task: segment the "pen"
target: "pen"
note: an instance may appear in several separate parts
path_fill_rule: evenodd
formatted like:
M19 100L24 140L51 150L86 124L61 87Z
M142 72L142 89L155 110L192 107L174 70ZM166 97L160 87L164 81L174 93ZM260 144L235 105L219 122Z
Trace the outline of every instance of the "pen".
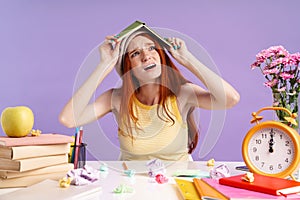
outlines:
M76 141L78 129L77 127L76 129L74 137L74 140L72 152L71 159L71 163L74 163L75 152L76 144L77 146Z
M79 140L79 147L82 143L83 133L83 127L81 126L79 130L79 135L80 133Z
M74 145L75 149L74 162L74 169L77 169L78 159L79 151L79 147L80 143L79 142L80 135L80 131L77 127L76 129L75 142L75 147Z

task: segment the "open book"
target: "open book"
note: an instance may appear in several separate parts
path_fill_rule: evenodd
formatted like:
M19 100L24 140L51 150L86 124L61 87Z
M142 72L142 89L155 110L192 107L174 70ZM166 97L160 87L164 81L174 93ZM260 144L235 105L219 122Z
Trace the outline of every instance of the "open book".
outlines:
M120 41L124 38L128 36L134 32L140 29L143 29L147 31L155 37L156 37L164 47L169 48L173 46L166 40L152 29L153 28L148 27L145 23L138 20L131 24L119 33L118 36L117 40Z

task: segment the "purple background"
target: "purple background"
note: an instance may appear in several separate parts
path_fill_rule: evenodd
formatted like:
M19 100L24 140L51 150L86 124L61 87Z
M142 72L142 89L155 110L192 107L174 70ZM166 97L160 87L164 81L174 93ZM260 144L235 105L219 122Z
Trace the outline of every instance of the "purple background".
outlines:
M63 106L71 96L79 76L82 63L94 48L101 43L106 35L118 33L122 29L137 19L145 22L150 26L166 28L175 30L188 36L203 47L209 53L216 65L221 75L240 92L241 99L239 104L226 112L226 118L219 140L209 153L203 156L199 156L199 149L210 123L210 113L206 111L200 111L201 137L197 151L193 155L195 160L206 160L212 158L220 161L225 160L242 161L241 150L241 145L244 136L250 128L251 113L265 106L270 106L272 102L271 91L263 86L264 79L258 70L250 71L250 65L259 51L274 45L283 45L291 54L300 50L299 1L293 0L286 1L264 0L241 1L193 0L177 3L173 0L163 1L154 0L145 2L139 1L60 1L40 1L36 0L18 1L1 0L0 5L0 93L0 111L9 106L26 105L32 109L35 115L35 129L40 129L44 132L57 132L72 135L75 130L66 128L58 122L58 116ZM119 154L115 121L111 114L102 119L85 127L85 140L88 144L89 159L95 159L112 160L117 159ZM103 88L113 86L119 79L115 72L105 80ZM90 63L90 70L94 68L97 63ZM4 135L2 129L0 135Z

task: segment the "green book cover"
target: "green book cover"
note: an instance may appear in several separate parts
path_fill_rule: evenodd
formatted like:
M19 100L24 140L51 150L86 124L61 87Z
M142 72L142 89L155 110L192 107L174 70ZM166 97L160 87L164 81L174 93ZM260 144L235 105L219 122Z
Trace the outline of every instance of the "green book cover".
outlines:
M143 22L137 20L137 21L134 22L127 27L118 34L119 36L117 40L119 41L123 39L124 37L128 36L134 32L140 29L143 29L147 31L155 37L161 42L163 46L167 47L168 48L173 46L161 36L149 27Z

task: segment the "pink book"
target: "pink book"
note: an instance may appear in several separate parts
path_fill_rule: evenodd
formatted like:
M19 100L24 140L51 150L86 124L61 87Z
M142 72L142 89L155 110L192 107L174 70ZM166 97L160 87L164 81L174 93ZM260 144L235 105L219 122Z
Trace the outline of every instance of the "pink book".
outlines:
M71 143L75 140L70 136L60 134L52 133L45 133L38 136L29 136L17 138L10 137L4 136L0 136L0 146L5 146L9 147L18 146L24 146L39 145L58 144L67 143Z
M235 199L300 199L300 195L296 194L292 194L287 196L288 197L281 196L277 196L249 190L237 188L229 186L219 184L218 180L206 178L201 179L203 180L211 186L216 189L224 195L234 200Z

